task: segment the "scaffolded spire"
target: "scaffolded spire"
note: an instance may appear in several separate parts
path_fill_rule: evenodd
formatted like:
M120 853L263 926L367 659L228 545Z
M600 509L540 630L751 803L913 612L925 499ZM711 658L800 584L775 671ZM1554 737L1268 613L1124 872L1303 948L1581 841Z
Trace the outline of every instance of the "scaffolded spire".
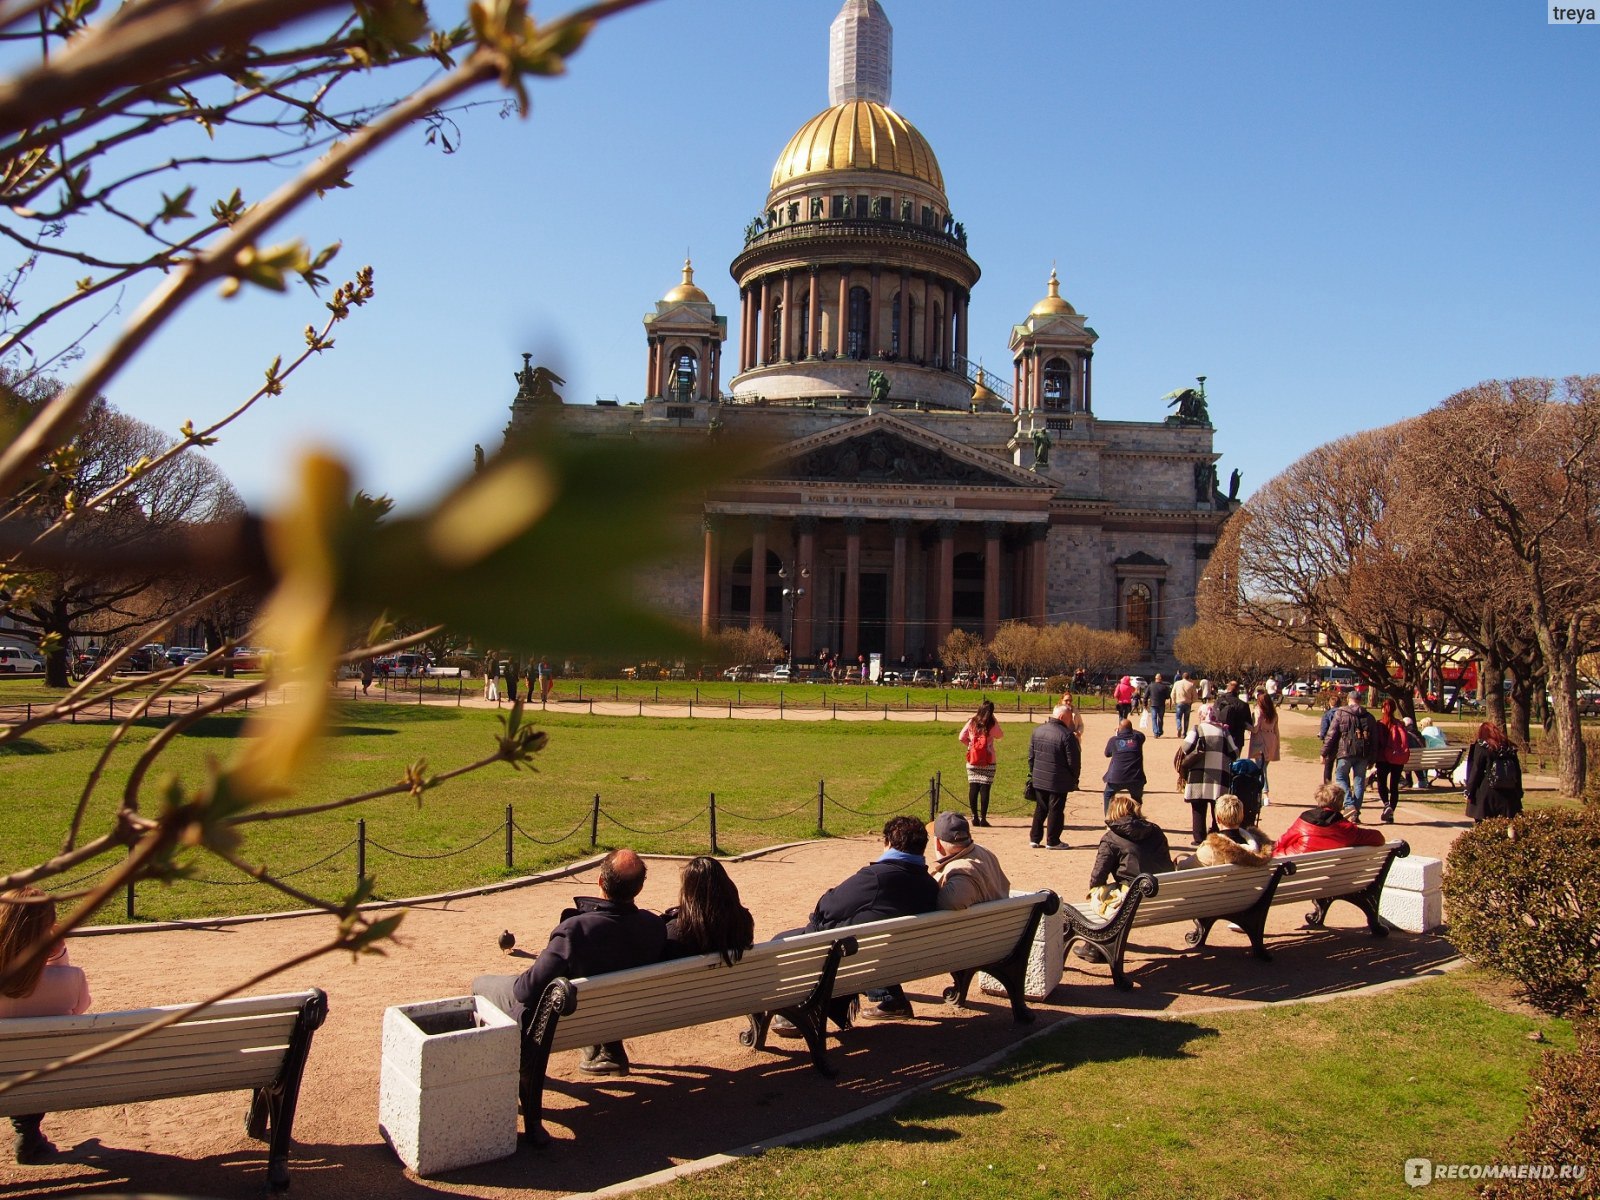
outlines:
M846 0L830 28L829 82L829 105L838 105L854 100L868 100L887 106L890 101L892 74L892 28L878 0Z

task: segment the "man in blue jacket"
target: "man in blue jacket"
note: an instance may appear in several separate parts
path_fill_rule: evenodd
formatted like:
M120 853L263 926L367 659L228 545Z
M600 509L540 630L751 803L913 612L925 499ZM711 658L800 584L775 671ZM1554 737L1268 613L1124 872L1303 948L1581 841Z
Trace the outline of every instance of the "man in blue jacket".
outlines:
M884 850L879 857L821 896L805 926L808 932L857 925L888 918L930 912L938 908L939 885L929 872L924 852L929 838L925 824L916 817L903 815L891 818L883 828ZM857 1016L865 1020L885 1020L911 1016L912 1010L899 983L868 993L869 1003L862 1006Z

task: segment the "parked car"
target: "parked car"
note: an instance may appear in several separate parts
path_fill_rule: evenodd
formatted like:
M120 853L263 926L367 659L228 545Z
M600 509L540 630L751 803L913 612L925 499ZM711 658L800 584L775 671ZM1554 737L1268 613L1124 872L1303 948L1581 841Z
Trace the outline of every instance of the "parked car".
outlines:
M1594 689L1585 689L1577 692L1577 706L1580 714L1589 716L1600 715L1600 690Z
M913 671L910 683L915 686L936 686L938 682L937 670L928 668L918 668Z
M747 664L741 664L724 670L723 675L727 680L739 682L755 680L756 672L754 666Z
M973 672L969 671L960 671L950 680L953 686L966 688L974 686L976 678Z
M881 671L878 681L879 686L887 686L898 685L904 682L904 677L900 671L892 669Z
M391 678L408 678L423 674L427 666L426 656L414 653L398 653L381 657L374 661L375 670L378 675ZM236 653L236 666L238 657L246 652L242 649Z
M1034 676L1027 679L1024 690L1030 692L1044 692L1049 690L1049 678L1042 676Z
M202 647L175 647L168 648L165 652L165 658L170 666L182 666L189 660L190 656L197 655L203 656L206 652Z
M474 673L471 668L460 665L436 665L430 664L424 668L423 675L432 678L465 678L470 676Z
M777 664L770 669L766 676L769 681L777 683L789 683L793 675L789 664Z
M993 686L996 690L1009 691L1014 691L1018 690L1018 681L1016 676L1012 675L999 675L995 678Z
M9 674L28 674L43 673L45 668L43 659L30 651L13 647L0 647L0 673Z

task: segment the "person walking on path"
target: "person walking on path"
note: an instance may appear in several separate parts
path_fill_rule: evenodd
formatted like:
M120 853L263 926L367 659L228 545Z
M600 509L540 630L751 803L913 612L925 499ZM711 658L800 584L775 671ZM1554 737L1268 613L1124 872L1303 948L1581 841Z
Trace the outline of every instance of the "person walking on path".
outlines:
M1515 817L1521 813L1523 792L1522 773L1516 750L1499 725L1487 721L1480 724L1477 737L1467 754L1466 795L1466 815L1476 823L1495 817Z
M499 697L498 677L499 671L498 663L492 654L485 662L485 699L498 705Z
M553 671L551 665L546 657L541 656L536 667L541 703L547 705L553 683Z
M1281 746L1278 711L1271 693L1263 689L1258 694L1254 720L1250 732L1248 757L1256 761L1261 768L1261 791L1263 796L1270 798L1269 764L1280 760Z
M1035 794L1035 807L1030 832L1030 847L1064 851L1068 846L1061 840L1066 796L1080 786L1081 748L1078 736L1066 723L1073 715L1069 706L1058 704L1052 711L1051 717L1035 728L1030 740L1028 759L1030 785Z
M1343 789L1352 821L1359 823L1365 788L1365 776L1375 751L1375 723L1370 713L1358 703L1357 694L1352 690L1347 705L1335 712L1329 723L1323 747L1324 756L1334 759L1334 781Z
M1113 698L1119 720L1129 718L1137 691L1128 675L1123 675L1113 690Z
M1326 747L1330 725L1337 714L1342 708L1344 703L1344 692L1336 688L1330 692L1325 709L1320 720L1318 738L1323 747L1321 754L1324 784L1331 783L1334 761Z
M1242 750L1246 742L1246 735L1252 723L1252 715L1250 707L1240 694L1240 686L1238 680L1229 680L1225 690L1214 705L1217 722L1226 726L1236 746Z
M1410 752L1407 728L1396 714L1394 699L1387 697L1382 702L1375 745L1377 781L1382 808L1380 819L1382 823L1390 824L1394 822L1402 774Z
M1176 731L1177 736L1181 738L1187 735L1190 725L1193 706L1197 700L1198 690L1191 673L1183 673L1174 684L1171 695L1174 706Z
M1104 777L1103 805L1108 809L1114 794L1119 791L1126 791L1136 800L1142 801L1147 780L1143 763L1144 734L1133 727L1131 718L1122 720L1105 746L1105 756L1111 760Z
M1231 779L1230 765L1238 755L1239 749L1226 727L1218 721L1214 706L1203 704L1195 724L1179 747L1176 761L1179 766L1179 785L1191 807L1193 844L1198 846L1215 827L1214 805L1219 796L1227 792Z
M958 735L959 740L966 748L966 767L968 783L968 800L973 826L988 827L987 815L996 769L995 742L1004 734L994 715L994 704L986 698L979 706L975 714L966 722Z
M1150 715L1152 737L1159 738L1163 737L1165 710L1167 701L1172 692L1172 685L1166 682L1162 674L1157 673L1148 688L1147 695L1147 708Z

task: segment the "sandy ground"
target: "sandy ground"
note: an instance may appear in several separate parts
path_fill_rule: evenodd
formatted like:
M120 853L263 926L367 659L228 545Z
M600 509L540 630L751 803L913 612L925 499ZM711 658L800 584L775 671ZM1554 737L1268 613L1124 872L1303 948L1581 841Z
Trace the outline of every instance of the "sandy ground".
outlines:
M384 958L325 957L261 991L320 986L330 994L330 1016L314 1043L296 1120L293 1194L303 1199L431 1196L524 1197L587 1191L838 1116L984 1057L1021 1036L1002 1000L974 994L975 1008L957 1012L940 1001L941 977L908 985L917 1018L851 1030L833 1050L836 1081L813 1073L801 1044L777 1041L762 1053L743 1048L735 1021L630 1041L632 1076L595 1082L577 1072L575 1052L555 1056L547 1097L553 1146L431 1181L411 1177L382 1142L377 1131L380 1025L388 1005L461 994L475 974L527 965L496 950L496 936L508 927L534 952L574 894L594 891L594 870L566 879L414 909L403 924L400 947ZM1299 929L1303 911L1277 906L1269 923L1270 964L1248 957L1246 938L1218 926L1205 952L1184 951L1180 925L1144 931L1130 951L1131 994L1112 988L1107 969L1070 958L1064 982L1035 1010L1042 1025L1079 1015L1127 1011L1175 1017L1199 1009L1299 999L1411 976L1452 960L1453 949L1437 936L1370 937L1356 908L1340 904L1322 932ZM50 1115L44 1127L62 1151L52 1164L28 1169L0 1163L0 1196L76 1195L137 1189L226 1198L260 1192L265 1148L244 1137L245 1093ZM327 935L327 917L218 928L147 932L74 939L73 956L89 973L97 1011L190 1001L313 945ZM1019 742L1006 739L986 843L1000 855L1014 885L1081 897L1102 827L1098 789L1071 797L1065 854L1028 849ZM876 855L871 840L837 839L805 844L729 866L763 938L801 922L820 893ZM1146 814L1163 825L1175 847L1187 844L1188 810L1171 786L1171 735L1148 743ZM1441 857L1465 823L1457 808L1403 802L1392 836L1408 840L1414 853ZM1285 761L1272 767L1273 801L1261 823L1274 835L1286 828L1320 782L1320 764ZM643 903L660 910L676 899L677 863L653 859ZM1085 785L1101 774L1100 750L1115 724L1112 715L1087 715ZM1314 730L1315 716L1284 713L1285 736ZM953 745L951 775L961 778Z

